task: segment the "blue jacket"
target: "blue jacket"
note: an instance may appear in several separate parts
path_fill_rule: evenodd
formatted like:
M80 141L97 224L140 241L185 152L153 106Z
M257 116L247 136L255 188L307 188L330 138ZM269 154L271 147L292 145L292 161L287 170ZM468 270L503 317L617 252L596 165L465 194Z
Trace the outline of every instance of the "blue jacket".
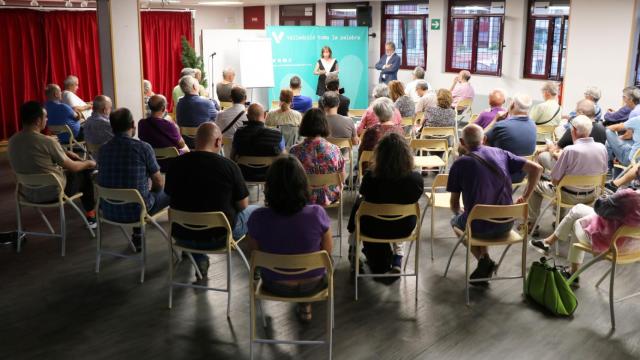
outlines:
M375 68L380 71L379 79L379 83L387 83L393 80L397 80L397 74L399 69L401 65L401 58L395 53L391 55L389 62L390 68L384 69L383 68L387 61L387 57L386 52L376 64Z
M205 122L210 121L215 121L217 115L217 111L214 102L209 99L195 95L185 94L178 102L176 111L177 123L180 127L196 127Z

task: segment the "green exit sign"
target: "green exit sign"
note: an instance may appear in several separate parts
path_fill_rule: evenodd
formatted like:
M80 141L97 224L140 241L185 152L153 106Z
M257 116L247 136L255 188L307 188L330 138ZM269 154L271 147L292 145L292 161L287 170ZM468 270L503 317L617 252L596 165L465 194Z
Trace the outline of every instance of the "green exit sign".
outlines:
M431 30L440 30L441 24L441 20L439 19L431 19Z

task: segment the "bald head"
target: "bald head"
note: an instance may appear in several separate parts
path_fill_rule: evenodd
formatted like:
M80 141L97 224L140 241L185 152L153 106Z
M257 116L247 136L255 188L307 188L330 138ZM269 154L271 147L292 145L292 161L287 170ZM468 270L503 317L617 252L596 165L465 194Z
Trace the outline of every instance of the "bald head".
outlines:
M505 95L503 91L499 89L493 89L489 94L489 103L490 107L501 107L504 105L505 101Z
M258 103L253 103L248 107L247 112L247 119L250 121L259 121L264 122L265 118L265 113L264 109L262 105Z
M45 94L48 100L53 100L51 101L60 100L61 98L61 91L60 87L56 84L48 84L45 89Z
M220 149L222 145L222 135L221 131L218 126L214 123L210 122L205 122L198 127L195 139L197 151L205 151L210 152L219 153Z
M112 108L112 103L111 99L107 96L103 95L99 95L94 98L93 103L93 111L96 112L101 113L107 116L109 116L111 112Z
M471 73L467 70L463 70L459 72L459 76L460 80L464 82L468 82L469 81L471 77Z
M157 117L163 117L167 105L167 101L165 97L162 95L158 94L150 97L148 101L148 106L152 116ZM157 114L161 114L163 116L156 116Z
M469 149L475 148L481 145L484 135L483 128L475 124L470 124L463 128L462 137L463 145Z

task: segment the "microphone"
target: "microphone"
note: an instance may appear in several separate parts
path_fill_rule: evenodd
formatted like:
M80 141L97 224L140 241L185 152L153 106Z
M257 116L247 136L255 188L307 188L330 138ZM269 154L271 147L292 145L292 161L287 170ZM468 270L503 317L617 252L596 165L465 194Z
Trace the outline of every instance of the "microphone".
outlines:
M209 56L212 58L216 55L218 54L215 52L214 52Z

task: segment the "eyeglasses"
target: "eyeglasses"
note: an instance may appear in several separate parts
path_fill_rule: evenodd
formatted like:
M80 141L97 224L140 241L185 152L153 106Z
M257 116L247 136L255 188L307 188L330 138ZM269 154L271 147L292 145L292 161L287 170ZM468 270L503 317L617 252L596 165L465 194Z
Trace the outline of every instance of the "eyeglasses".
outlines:
M575 129L577 128L573 125L572 120L569 120L568 123L573 129Z

